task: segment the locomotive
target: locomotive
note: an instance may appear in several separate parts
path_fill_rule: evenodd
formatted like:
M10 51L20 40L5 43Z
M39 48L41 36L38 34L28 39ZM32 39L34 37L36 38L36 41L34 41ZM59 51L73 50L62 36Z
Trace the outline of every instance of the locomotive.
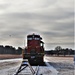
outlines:
M22 53L23 57L23 59L29 59L27 60L31 63L29 64L38 64L43 62L44 52L44 42L42 41L42 37L39 35L37 35L33 33L34 34L28 35L27 36L27 47L24 48Z

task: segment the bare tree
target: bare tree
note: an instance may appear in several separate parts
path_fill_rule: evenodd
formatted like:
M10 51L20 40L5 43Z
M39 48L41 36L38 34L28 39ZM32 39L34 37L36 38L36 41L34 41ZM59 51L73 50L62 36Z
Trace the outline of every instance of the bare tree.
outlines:
M61 46L58 46L56 47L55 48L56 53L59 57L60 51L61 50L62 50Z
M57 46L56 48L55 46L55 50L59 50L58 51L62 49L61 46Z

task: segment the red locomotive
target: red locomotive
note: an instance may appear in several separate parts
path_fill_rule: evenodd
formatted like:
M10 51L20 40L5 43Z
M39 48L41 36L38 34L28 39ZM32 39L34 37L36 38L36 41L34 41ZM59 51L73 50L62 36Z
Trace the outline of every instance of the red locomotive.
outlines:
M28 35L27 38L27 47L25 47L25 49L23 51L23 59L28 59L31 64L35 64L42 63L43 62L44 50L44 42L40 40L42 40L43 39L39 36L41 35L32 34L30 35Z

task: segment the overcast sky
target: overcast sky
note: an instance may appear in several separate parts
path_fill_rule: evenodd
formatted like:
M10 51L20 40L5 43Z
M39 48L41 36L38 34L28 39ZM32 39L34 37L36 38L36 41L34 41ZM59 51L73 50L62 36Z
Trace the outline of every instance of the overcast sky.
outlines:
M42 36L43 40L45 43L45 49L53 49L57 46L61 46L63 48L68 48L66 47L74 49L74 0L0 0L0 45L10 45L16 47L24 47L24 40L25 42L25 46L26 44L26 38L27 34L31 34L34 33L38 34Z

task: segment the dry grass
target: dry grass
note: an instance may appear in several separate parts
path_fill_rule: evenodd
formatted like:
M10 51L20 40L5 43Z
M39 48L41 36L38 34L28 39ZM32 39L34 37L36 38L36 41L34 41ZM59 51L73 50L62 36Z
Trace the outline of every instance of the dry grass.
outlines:
M18 55L6 54L0 54L0 59L9 59L18 58L22 58L22 55Z

